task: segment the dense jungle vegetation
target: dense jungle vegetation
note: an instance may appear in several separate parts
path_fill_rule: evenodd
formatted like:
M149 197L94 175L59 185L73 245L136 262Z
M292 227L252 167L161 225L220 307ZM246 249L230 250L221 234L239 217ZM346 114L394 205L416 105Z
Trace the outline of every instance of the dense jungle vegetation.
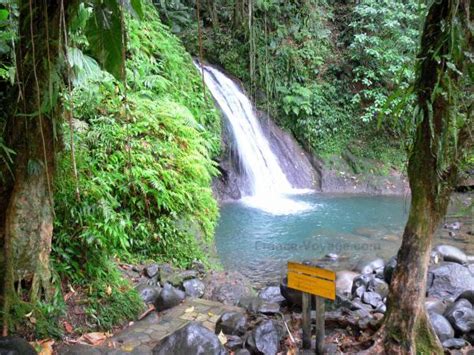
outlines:
M88 285L91 304L87 311L89 327L107 328L133 316L142 307L135 291L121 281L118 272L111 263L113 257L126 261L154 259L168 261L178 266L185 266L194 260L206 260L205 251L212 238L218 212L210 187L211 180L217 171L213 160L220 151L220 118L210 102L205 101L201 80L189 55L178 40L160 21L158 13L151 3L143 2L138 13L134 8L124 11L124 26L127 36L124 81L120 71L122 57L121 46L120 17L110 14L103 4L85 3L80 4L69 25L68 42L53 80L60 80L59 75L67 75L67 84L57 88L50 99L61 103L61 112L55 115L56 169L52 191L54 198L54 241L52 245L52 265L56 286L71 284L77 286ZM7 3L2 10L2 36L0 44L2 51L2 86L1 95L3 110L1 118L2 136L0 143L2 163L2 188L14 172L10 168L16 153L8 144L8 116L15 108L9 103L19 94L12 89L15 80L15 34L19 13L14 3ZM20 326L33 327L39 337L60 332L51 320L53 316L59 317L64 309L61 293L56 293L51 303L34 305L17 303L11 319L22 320ZM123 291L104 298L107 286ZM37 321L33 324L23 316L33 310ZM105 4L115 11L119 9L112 1ZM106 20L119 28L107 29Z
M261 109L270 113L283 126L292 131L301 143L321 156L336 155L348 149L358 156L378 159L396 167L404 165L403 138L408 136L406 128L397 118L407 116L400 108L401 98L388 100L389 96L407 87L414 77L413 64L418 48L420 30L427 7L418 1L303 1L264 0L252 2L249 8L244 1L202 1L198 23L194 1L158 1L161 17L183 41L190 52L200 56L199 35L201 31L203 57L210 62L218 64L243 81ZM391 116L392 122L383 124L383 133L377 130L380 114ZM379 138L374 140L375 131Z
M198 260L211 267L212 239L219 212L211 187L221 149L221 118L194 65L193 56L218 66L241 80L260 110L266 111L310 152L327 160L335 159L345 152L362 159L384 163L381 174L392 168L403 169L407 162L405 149L415 147L419 150L407 172L413 179L424 174L427 178L415 186L439 223L461 162L469 160L464 127L469 126L472 92L458 87L473 87L463 74L466 54L460 50L472 44L472 39L459 30L456 14L442 19L451 32L450 47L433 59L429 40L420 48L420 38L430 7L416 0L304 0L154 0L53 0L0 0L0 221L0 282L3 286L1 318L4 331L45 337L60 337L66 329L58 320L65 316L68 302L63 295L74 289L81 291L86 311L83 330L109 329L135 317L143 308L136 291L120 277L116 262L166 261L183 268ZM428 64L415 60L418 53L425 49ZM421 233L413 224L409 232L415 241ZM419 129L422 124L434 136L426 138ZM438 107L442 108L435 125L430 121ZM430 69L439 83L425 80ZM425 174L423 163L434 169ZM431 143L437 154L426 149ZM432 230L437 225L424 221ZM392 315L394 325L401 321Z

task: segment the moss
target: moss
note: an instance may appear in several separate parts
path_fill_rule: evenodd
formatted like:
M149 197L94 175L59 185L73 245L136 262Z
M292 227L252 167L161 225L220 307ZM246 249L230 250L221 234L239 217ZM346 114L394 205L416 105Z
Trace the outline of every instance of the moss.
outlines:
M430 328L426 316L422 316L418 322L418 325L415 332L415 345L417 354L444 354L444 350L439 347L439 343L436 338L436 336Z

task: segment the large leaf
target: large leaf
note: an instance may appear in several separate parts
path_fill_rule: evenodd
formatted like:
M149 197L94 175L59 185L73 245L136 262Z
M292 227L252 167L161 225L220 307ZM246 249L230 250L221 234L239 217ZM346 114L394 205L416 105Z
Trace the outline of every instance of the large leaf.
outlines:
M143 11L142 4L141 0L131 0L131 6L140 19L142 19L144 15Z
M104 0L95 4L92 16L88 20L86 32L92 54L106 71L110 73L120 80L124 80L124 60L123 56L124 44L123 31L124 31L122 19L121 8L116 0Z

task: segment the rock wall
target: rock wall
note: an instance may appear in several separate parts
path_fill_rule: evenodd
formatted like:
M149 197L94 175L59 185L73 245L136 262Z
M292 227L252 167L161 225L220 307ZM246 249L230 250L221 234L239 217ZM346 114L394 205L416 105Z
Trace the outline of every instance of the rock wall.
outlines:
M313 189L320 192L321 180L321 174L315 167L316 162L312 162L312 157L300 146L292 135L278 127L270 117L262 112L258 112L258 117L262 126L263 132L270 144L272 150L277 157L281 166L289 181L295 188L304 189ZM213 190L216 197L221 202L238 199L244 195L248 190L248 181L243 172L241 163L238 156L231 130L227 121L223 118L222 147L222 153L218 163L218 168L220 172L220 176L216 177L213 183Z
M382 176L373 173L369 166L377 162L368 162L353 155L349 149L339 157L332 157L324 160L310 153L299 144L293 135L277 126L273 119L260 110L257 114L264 134L269 141L270 145L289 181L295 188L304 189L312 189L317 192L334 193L349 193L379 195L398 195L405 196L409 194L409 187L407 178L402 174L396 171L392 171ZM219 202L239 199L248 192L249 182L245 175L236 149L232 131L227 120L223 117L222 130L222 153L217 163L220 174L213 181L213 192ZM237 82L236 78L231 78Z
M334 159L324 161L318 157L311 154L301 147L292 134L278 127L272 119L263 112L259 112L258 116L262 125L262 129L291 184L296 188L313 189L317 192L334 193L344 193L380 195L393 195L406 196L410 194L408 179L402 174L394 170L383 176L368 172L355 173L350 161L355 157L342 156L337 158L337 163L334 163ZM213 190L216 197L220 202L239 199L244 195L248 187L248 181L243 173L230 128L224 119L223 125L222 142L223 151L218 162L218 167L220 171L220 176L216 177L213 184Z
M273 151L277 157L282 168L286 175L288 180L295 188L304 189L310 189L321 190L321 172L317 167L320 163L317 159L313 159L297 142L293 135L283 130L275 124L273 120L266 113L259 111L258 115L262 128L264 134L267 138Z

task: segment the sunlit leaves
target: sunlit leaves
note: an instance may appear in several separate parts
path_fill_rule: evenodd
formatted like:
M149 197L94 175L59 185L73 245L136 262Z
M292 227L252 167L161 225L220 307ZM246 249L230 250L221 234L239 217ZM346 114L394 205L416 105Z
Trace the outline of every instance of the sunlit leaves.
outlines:
M88 259L87 272L95 272L93 261L116 253L125 259L130 253L139 258L162 258L183 266L196 258L204 257L191 231L191 224L208 240L212 237L218 211L210 189L211 177L218 172L210 156L219 150L220 136L219 115L207 106L202 95L201 81L191 59L175 36L171 35L165 26L161 24L153 6L143 3L144 21L137 20L135 16L126 15L128 44L127 77L128 93L125 107L122 83L100 69L93 59L76 48L70 48L67 55L76 77L73 98L75 137L76 154L82 202L77 203L70 171L70 146L68 141L59 161L60 171L56 180L56 236L55 251L63 269L71 275L81 273L84 257Z

